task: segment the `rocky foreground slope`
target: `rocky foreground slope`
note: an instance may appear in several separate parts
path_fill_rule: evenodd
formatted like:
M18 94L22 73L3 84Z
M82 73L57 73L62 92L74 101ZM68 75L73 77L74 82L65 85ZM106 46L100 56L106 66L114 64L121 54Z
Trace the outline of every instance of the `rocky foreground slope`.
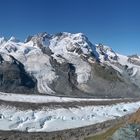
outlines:
M25 93L39 93L59 96L86 97L136 97L140 96L140 57L136 55L130 56L126 56L115 53L112 49L108 47L101 44L93 45L84 34L80 33L74 34L64 32L53 35L43 33L28 37L25 42L21 42L12 36L9 40L4 38L0 38L0 91L6 92Z
M114 126L110 128L106 131L102 133L86 139L84 140L93 140L97 139L104 140L140 140L140 108L139 110L128 117L123 119L120 120L122 121L118 121Z

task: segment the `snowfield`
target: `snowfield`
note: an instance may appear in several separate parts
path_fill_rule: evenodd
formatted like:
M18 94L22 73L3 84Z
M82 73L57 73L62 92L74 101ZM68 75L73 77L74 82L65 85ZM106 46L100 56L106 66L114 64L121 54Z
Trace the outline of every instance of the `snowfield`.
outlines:
M33 132L48 132L67 129L80 127L94 124L103 122L104 121L117 118L117 117L121 117L128 114L135 112L140 106L140 102L137 102L133 103L122 103L111 105L101 106L103 105L97 106L89 106L73 108L65 108L49 109L44 107L43 109L39 110L19 110L14 107L7 106L1 105L0 108L0 130L15 130Z

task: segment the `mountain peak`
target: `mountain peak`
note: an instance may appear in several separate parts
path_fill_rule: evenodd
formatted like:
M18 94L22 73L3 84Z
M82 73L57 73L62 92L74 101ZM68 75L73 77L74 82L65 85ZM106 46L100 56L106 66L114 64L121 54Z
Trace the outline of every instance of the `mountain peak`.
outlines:
M18 42L20 41L13 36L8 40L14 42Z
M1 37L0 40L0 44L2 44L8 40L4 37Z

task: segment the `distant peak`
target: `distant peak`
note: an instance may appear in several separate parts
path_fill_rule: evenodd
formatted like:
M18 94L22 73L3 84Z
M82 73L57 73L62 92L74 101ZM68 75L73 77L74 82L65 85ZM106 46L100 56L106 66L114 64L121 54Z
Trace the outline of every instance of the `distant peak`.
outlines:
M0 37L0 40L5 40L5 37Z
M7 41L8 40L4 37L0 37L0 44L2 44L2 43Z
M132 54L134 55L130 55L127 57L132 58L138 58L140 57L136 54Z
M8 40L14 42L18 42L20 41L13 36Z

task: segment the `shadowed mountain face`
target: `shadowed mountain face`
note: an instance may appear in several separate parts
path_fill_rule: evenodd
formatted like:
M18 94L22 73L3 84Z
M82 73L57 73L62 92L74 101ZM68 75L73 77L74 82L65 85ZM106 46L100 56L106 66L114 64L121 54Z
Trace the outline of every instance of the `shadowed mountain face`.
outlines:
M59 33L54 35L50 35L46 33L42 33L33 36L29 36L25 42L21 42L14 38L7 40L4 38L0 38L0 58L1 62L0 67L0 90L5 92L32 93L38 92L39 93L61 96L84 97L111 97L109 98L118 97L136 97L140 96L140 57L135 55L133 56L126 56L115 53L112 49L108 47L101 44L97 45L93 45L84 34L80 33L75 34L67 33Z
M0 56L1 60L0 67L0 90L6 92L11 92L22 93L26 93L35 92L36 83L35 79L32 79L34 78L28 75L30 74L27 74L24 68L23 64L22 64L13 57L11 56L7 56L11 61L12 62L5 61L2 56Z

